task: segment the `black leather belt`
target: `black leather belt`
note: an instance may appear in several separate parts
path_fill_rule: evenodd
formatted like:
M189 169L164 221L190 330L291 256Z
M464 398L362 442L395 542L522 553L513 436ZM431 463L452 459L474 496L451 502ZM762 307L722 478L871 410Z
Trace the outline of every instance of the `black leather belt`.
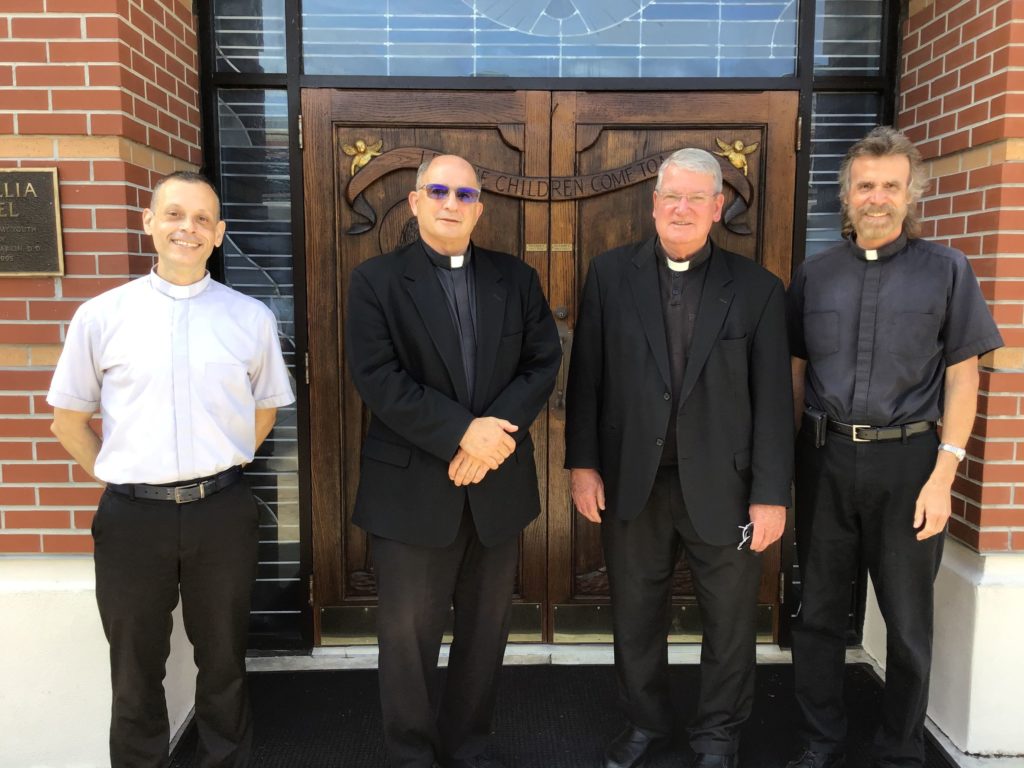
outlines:
M827 423L828 430L848 437L854 442L867 442L901 440L907 437L933 430L936 426L934 422L924 421L911 422L906 424L884 427L875 427L868 425L860 425L846 424L829 419Z
M191 503L208 497L230 486L242 477L242 468L237 466L212 476L178 484L166 485L138 484L118 484L108 483L106 488L117 493L134 498L175 502L179 504Z

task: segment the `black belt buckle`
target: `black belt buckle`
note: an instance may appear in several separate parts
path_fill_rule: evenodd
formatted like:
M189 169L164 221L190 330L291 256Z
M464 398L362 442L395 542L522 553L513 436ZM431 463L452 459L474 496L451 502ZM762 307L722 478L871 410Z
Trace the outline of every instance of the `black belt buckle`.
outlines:
M826 443L827 435L828 416L825 411L806 405L804 413L804 419L809 420L810 428L813 432L814 444L815 448L823 447Z
M861 437L858 436L858 429L872 429L871 425L855 424L851 426L851 432L850 436L852 441L856 443L867 442L877 439L877 437L873 438Z

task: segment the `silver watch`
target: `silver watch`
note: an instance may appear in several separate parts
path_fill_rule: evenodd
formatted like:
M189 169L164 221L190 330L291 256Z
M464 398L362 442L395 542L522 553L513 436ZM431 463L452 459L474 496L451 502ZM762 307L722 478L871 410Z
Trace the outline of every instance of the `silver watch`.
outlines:
M955 456L958 462L962 462L966 455L965 449L948 443L941 443L938 447L938 451L945 451Z

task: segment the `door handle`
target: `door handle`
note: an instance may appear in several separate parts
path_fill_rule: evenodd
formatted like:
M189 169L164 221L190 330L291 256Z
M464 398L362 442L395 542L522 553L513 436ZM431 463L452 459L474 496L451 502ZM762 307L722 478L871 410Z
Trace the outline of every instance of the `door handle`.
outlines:
M558 332L562 355L561 363L556 381L554 408L559 411L564 411L566 402L566 386L571 355L573 332L569 327L568 320L569 313L567 307L561 306L554 311L555 322Z

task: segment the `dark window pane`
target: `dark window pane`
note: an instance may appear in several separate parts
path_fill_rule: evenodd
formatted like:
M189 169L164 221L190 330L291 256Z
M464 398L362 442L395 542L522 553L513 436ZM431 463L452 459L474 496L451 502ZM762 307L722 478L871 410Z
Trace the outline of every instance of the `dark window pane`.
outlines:
M216 72L263 73L282 73L286 72L285 45L284 0L214 0L214 37Z
M849 147L877 125L880 107L880 97L874 93L816 93L813 98L811 140L811 162L806 240L806 255L811 256L841 239L841 230L838 173L841 162Z
M220 148L219 165L223 215L228 227L223 244L225 283L266 303L277 317L285 360L294 379L299 365L295 352L295 330L287 106L285 90L221 89L217 95ZM246 472L260 506L260 560L252 604L251 645L258 647L296 645L300 642L300 596L298 473L296 414L294 405L279 410L276 425Z
M880 71L880 59L884 4L882 0L816 0L816 14L814 60L814 70L816 74L877 75Z

